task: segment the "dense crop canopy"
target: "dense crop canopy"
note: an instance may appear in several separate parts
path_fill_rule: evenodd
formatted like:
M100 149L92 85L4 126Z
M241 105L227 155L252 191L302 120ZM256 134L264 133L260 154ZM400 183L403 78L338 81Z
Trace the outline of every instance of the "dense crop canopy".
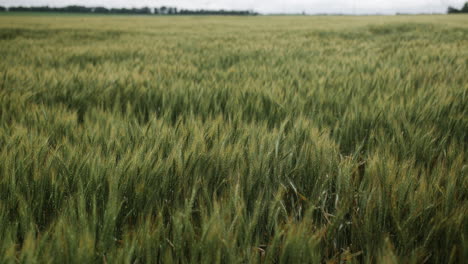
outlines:
M24 16L2 15L0 19L0 263L172 263L310 263L350 261L374 263L459 263L467 259L468 183L467 177L468 85L468 16L326 17L136 17L114 16Z

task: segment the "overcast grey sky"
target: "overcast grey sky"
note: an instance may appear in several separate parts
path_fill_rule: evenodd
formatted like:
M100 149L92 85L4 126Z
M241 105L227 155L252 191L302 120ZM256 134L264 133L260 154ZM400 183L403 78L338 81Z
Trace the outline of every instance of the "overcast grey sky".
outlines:
M0 5L7 6L41 6L45 5L54 6L64 6L73 4L91 6L122 7L138 7L147 6L151 7L166 6L172 6L180 8L201 9L251 9L263 13L292 13L305 12L310 14L317 13L347 13L352 14L377 13L392 14L398 12L421 13L430 13L445 12L449 6L461 7L466 0L171 0L103 0L99 1L85 0L0 0Z

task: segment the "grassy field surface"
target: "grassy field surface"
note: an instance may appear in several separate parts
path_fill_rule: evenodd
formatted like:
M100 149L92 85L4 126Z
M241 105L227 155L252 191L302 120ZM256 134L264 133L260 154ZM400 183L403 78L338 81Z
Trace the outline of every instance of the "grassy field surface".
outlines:
M267 17L21 16L1 15L0 20L0 263L461 263L468 258L468 133L468 16Z

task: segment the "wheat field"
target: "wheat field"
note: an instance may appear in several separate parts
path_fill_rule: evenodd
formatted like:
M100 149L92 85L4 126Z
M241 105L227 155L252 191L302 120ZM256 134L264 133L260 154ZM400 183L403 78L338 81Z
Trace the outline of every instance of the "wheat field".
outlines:
M359 17L339 16L177 17L66 15L28 15L0 15L0 263L461 263L468 258L468 155L468 16L377 16Z

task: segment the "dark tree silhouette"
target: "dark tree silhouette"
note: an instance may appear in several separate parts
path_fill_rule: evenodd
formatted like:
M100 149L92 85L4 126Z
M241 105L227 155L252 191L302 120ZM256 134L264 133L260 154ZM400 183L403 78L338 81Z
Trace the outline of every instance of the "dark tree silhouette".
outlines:
M71 5L73 6L69 6L65 7L63 11L65 12L76 13L90 13L92 9L84 6Z
M110 11L110 10L104 7L95 7L93 11L95 13L103 13L103 14L111 12Z
M448 9L447 13L450 14L460 13L460 10L457 9L452 7L448 7Z
M467 1L461 9L459 9L449 6L448 9L447 13L450 14L464 13L468 13L468 3Z
M138 8L113 8L109 9L100 6L96 7L89 7L74 5L71 6L61 7L37 6L39 7L24 7L20 6L16 7L12 7L8 9L4 8L0 8L0 11L23 12L54 12L77 13L85 13L108 14L132 14L147 15L152 14L152 10L148 7ZM179 10L175 7L168 7L164 6L152 9L155 15L234 15L238 16L251 15L256 15L258 14L252 11L240 10L189 10L185 9Z
M468 13L468 2L466 2L462 8L461 11L463 13Z
M31 8L19 6L17 7L11 7L7 10L9 11L14 12L24 12L31 11Z

